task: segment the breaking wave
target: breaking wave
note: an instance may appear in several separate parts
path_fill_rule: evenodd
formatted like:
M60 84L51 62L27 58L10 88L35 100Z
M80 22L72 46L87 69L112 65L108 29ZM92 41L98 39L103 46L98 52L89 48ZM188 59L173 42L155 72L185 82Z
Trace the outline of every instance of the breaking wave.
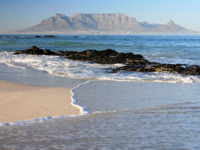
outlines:
M199 76L186 75L182 75L174 73L162 72L147 73L135 72L114 73L110 73L112 69L123 66L123 64L101 64L84 62L71 60L58 56L45 56L23 55L15 55L14 56L12 52L0 52L0 63L4 63L10 66L25 69L32 69L30 68L36 69L41 71L45 71L52 75L65 77L72 78L84 79L95 80L101 80L124 81L130 81L153 82L160 82L183 83L193 83L200 82L200 80Z

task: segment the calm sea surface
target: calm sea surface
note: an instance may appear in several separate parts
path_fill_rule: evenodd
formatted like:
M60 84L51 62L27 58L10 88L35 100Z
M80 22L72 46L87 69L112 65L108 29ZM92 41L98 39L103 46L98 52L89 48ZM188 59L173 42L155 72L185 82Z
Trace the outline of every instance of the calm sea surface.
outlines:
M66 50L73 50L80 51L88 49L92 49L101 50L109 48L113 49L119 52L131 52L135 54L141 54L148 60L166 63L182 63L192 65L200 65L200 36L154 36L150 35L120 36L103 35L101 36L92 35L72 36L59 35L53 38L37 38L33 35L0 35L0 80L12 81L22 83L66 87L71 87L74 94L73 98L77 103L85 111L84 115L72 117L66 116L59 116L55 118L49 117L18 122L0 124L0 149L183 149L200 149L200 131L199 127L200 123L200 76L182 75L174 73L146 73L128 72L116 74L107 73L108 69L122 66L122 64L109 65L91 64L86 62L82 62L69 60L56 56L47 56L13 55L14 51L27 49L33 45L43 49L47 48L54 51Z

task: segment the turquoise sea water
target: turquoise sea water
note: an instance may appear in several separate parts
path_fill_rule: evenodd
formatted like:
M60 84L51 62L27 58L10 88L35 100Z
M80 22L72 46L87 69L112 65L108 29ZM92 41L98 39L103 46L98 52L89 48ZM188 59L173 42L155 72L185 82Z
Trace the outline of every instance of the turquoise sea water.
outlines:
M3 123L0 127L0 149L200 149L200 131L199 127L200 105L200 77L188 75L186 76L173 73L145 73L129 72L116 74L106 73L107 69L121 66L121 64L111 65L107 65L91 64L86 62L72 61L56 56L48 56L12 55L15 50L26 49L34 45L44 49L45 48L55 51L64 50L75 50L79 51L89 49L94 49L101 50L109 48L113 49L119 52L132 52L135 54L142 54L147 60L169 63L179 63L200 65L200 36L161 36L151 35L119 36L103 35L99 36L93 35L84 35L76 37L71 35L59 35L54 38L35 38L34 35L2 35L0 38L0 80L12 81L22 83L66 87L72 87L73 98L79 106L83 107L86 114L74 117L60 116L52 119L51 117L13 123Z

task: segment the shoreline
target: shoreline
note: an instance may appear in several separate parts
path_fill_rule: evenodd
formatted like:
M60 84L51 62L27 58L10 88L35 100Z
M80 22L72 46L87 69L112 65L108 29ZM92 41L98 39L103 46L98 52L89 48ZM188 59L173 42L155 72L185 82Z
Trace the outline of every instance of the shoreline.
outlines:
M71 88L54 87L46 86L42 86L27 84L16 83L14 82L0 81L0 123L20 121L34 119L51 116L52 117L56 116L69 115L76 115L81 114L81 109L73 103L72 99L71 98L72 94L71 93Z

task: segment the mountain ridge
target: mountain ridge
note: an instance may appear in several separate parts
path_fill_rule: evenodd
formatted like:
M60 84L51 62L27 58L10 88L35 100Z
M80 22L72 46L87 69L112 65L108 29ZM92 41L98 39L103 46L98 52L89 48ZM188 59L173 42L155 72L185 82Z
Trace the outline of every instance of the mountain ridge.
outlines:
M75 34L153 34L151 33L160 34L188 34L193 32L179 25L175 24L173 20L171 20L164 25L158 24L150 24L147 22L139 22L133 17L128 16L124 13L110 13L112 14L107 13L101 14L102 13L75 14L71 17L64 15L65 14L56 13L55 16L45 19L40 22L40 24L34 26L23 30L18 31L18 32L23 33L52 33Z

